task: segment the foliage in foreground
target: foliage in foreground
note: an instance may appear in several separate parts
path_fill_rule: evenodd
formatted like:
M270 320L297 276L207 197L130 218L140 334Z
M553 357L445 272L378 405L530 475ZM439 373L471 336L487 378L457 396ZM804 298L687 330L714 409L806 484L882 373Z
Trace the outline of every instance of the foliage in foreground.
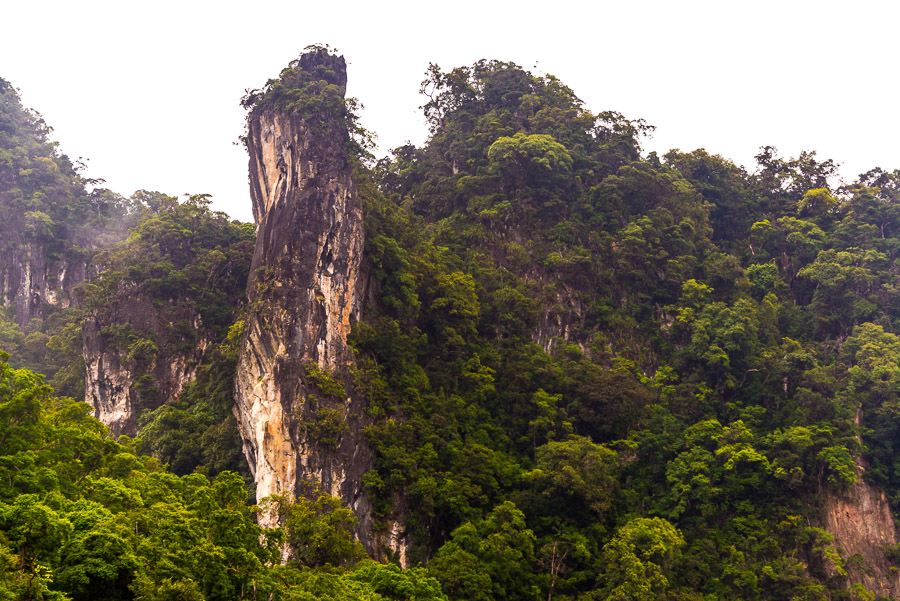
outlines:
M240 475L225 470L212 480L199 473L176 477L154 458L136 454L134 442L124 437L114 442L102 424L90 416L88 405L55 396L39 375L10 368L5 354L0 354L0 599L123 599L160 600L307 599L411 600L444 599L437 582L421 570L405 570L364 560L349 531L354 519L336 500L323 494L318 500L276 501L289 517L284 528L264 529L256 523L257 508L247 504L248 493ZM295 551L282 564L282 548L287 539Z

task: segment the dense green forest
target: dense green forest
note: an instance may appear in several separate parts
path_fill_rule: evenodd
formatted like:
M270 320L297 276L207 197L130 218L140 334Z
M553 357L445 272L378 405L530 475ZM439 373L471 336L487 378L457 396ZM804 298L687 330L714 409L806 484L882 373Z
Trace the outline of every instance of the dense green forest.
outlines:
M350 103L287 71L259 98L282 99L285 111L339 111L346 120L365 220L364 265L374 280L372 296L350 338L357 357L354 385L365 398L376 465L363 479L381 521L402 508L413 543L410 569L370 560L352 534L354 515L326 493L291 501L278 497L257 507L232 413L232 389L254 238L253 228L211 211L204 195L179 199L146 190L125 199L85 179L53 143L40 117L22 108L13 86L0 79L0 210L4 248L41 243L57 262L77 254L92 275L74 289L70 307L44 307L39 318L20 324L11 305L0 321L0 482L0 597L12 599L306 599L670 601L875 599L854 575L870 570L865 557L845 553L823 525L827 498L847 491L860 478L885 490L892 507L900 507L900 401L900 280L900 171L870 170L849 184L837 178L837 165L810 152L788 159L765 146L750 171L704 149L646 154L639 145L653 127L614 112L593 113L557 78L532 74L511 63L483 61L446 72L432 64L421 87L430 135L423 147L407 145L376 161ZM81 325L88 316L124 311L135 298L144 299L168 324L163 332L105 324L103 335L121 350L137 380L137 437L113 439L84 402ZM154 358L202 340L210 344L195 378L170 404L161 404L152 369ZM265 529L257 519L261 514L280 515L283 528ZM327 374L317 373L324 395L338 394ZM883 553L900 568L900 548L889 546Z

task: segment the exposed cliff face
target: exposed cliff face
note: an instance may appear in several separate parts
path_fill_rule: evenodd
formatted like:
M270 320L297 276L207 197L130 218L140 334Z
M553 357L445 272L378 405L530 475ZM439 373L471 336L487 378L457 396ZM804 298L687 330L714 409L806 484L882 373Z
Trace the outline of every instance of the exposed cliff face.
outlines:
M134 435L140 413L176 399L186 383L194 379L196 368L209 344L209 340L202 336L195 338L176 331L170 315L165 317L151 301L138 295L125 297L86 318L82 328L83 353L85 364L85 400L94 407L94 415L109 427L114 434ZM200 330L199 316L185 315L185 320L194 332Z
M841 551L845 559L857 555L865 561L861 567L849 565L847 569L850 583L860 583L878 597L900 598L900 575L886 556L885 547L899 543L891 510L884 490L867 482L863 479L867 464L865 458L857 458L857 481L843 494L828 493L825 499L824 525L826 530L835 537L835 544ZM862 415L858 410L856 420L858 426Z
M236 378L236 410L246 455L257 484L257 495L260 499L273 494L302 495L317 487L343 500L359 517L361 538L369 548L370 507L361 489L361 476L372 467L372 456L362 436L366 420L363 401L352 391L352 354L346 343L352 321L358 317L360 302L360 266L363 243L362 207L352 177L352 167L345 142L348 133L341 115L323 109L306 118L295 112L263 105L254 108L249 121L250 184L257 229L257 241L248 288L249 309ZM344 60L321 51L303 55L295 68L320 77L343 93L346 81ZM323 390L322 377L333 383Z
M589 350L589 345L585 343L585 332L582 333L584 309L581 302L570 295L568 290L563 285L561 290L556 293L556 304L541 309L537 326L532 333L532 340L547 352L551 352L559 340L572 342L573 333L577 333L575 341L583 351Z
M0 78L0 165L0 305L14 308L14 319L21 326L27 326L32 319L43 319L47 309L56 307L65 308L71 304L73 287L84 280L86 267L82 250L91 246L91 240L83 240L78 231L80 226L93 215L84 187L72 164L48 138L49 129L39 116L22 106L17 90L7 81Z
M845 559L857 555L864 559L862 568L848 566L848 574L851 583L861 583L871 592L879 596L895 598L900 596L900 573L892 569L892 565L885 555L885 546L897 544L897 536L890 508L884 491L864 481L860 472L860 479L843 495L829 494L826 499L825 529L835 537L835 544L841 551Z
M82 260L50 259L46 243L29 240L13 231L4 231L4 238L0 247L0 303L14 308L14 320L21 326L26 326L31 320L44 318L47 307L68 308L73 302L73 288L85 280L87 275L87 263Z

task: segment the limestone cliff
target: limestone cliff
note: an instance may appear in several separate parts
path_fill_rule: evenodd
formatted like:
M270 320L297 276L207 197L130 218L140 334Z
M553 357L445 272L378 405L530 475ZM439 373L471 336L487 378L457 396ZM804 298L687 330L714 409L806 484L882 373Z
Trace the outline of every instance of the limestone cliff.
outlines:
M191 324L185 331L178 331L171 313L165 314L148 299L140 295L125 295L86 317L82 329L83 354L85 363L85 401L94 407L94 415L108 426L114 434L135 435L139 414L176 399L186 383L194 379L196 370L210 342L203 334L199 315L190 312L177 321Z
M181 204L170 198L167 206L159 211L149 211L127 239L95 258L102 270L83 290L85 316L82 331L86 400L94 406L96 415L116 433L134 434L141 413L177 399L185 385L193 380L209 346L220 342L234 321L246 287L253 246L252 230L209 210L202 198L193 198Z
M864 481L864 475L867 465L866 459L861 457L857 459L857 480L844 494L828 493L825 498L824 527L835 539L835 545L839 548L844 559L856 556L863 560L862 566L852 564L848 568L849 583L860 583L878 597L900 598L900 574L886 555L886 547L898 545L898 537L891 510L884 489ZM860 424L861 413L858 409L855 423Z
M73 302L73 288L86 279L87 262L79 259L66 260L51 256L46 244L27 240L13 232L4 232L2 247L0 249L0 304L13 307L15 321L21 326L26 326L33 319L43 319L47 308L68 308Z
M352 390L352 354L345 341L360 310L360 268L363 239L362 207L352 176L343 101L346 80L345 61L321 49L305 54L282 73L282 85L291 88L290 105L274 98L272 88L250 111L247 144L250 156L250 185L257 230L257 240L248 287L249 307L235 385L236 409L247 458L256 481L258 499L274 494L301 495L318 488L340 498L358 515L363 543L372 548L366 535L371 529L370 507L362 491L361 476L371 468L372 456L362 436L366 420L363 402Z
M48 309L66 307L71 303L73 287L85 279L85 253L74 250L77 241L81 247L85 241L76 239L77 226L86 219L80 209L88 204L82 182L77 175L71 161L48 139L49 129L38 115L22 106L17 90L7 81L0 77L0 167L0 306L13 308L14 319L21 326L26 326L34 319L42 319Z
M862 480L862 465L858 480L844 495L830 494L826 497L825 529L835 537L835 543L845 559L855 556L861 557L864 561L862 567L852 566L848 568L850 583L860 583L877 596L895 598L900 597L900 573L892 568L892 564L886 556L885 547L897 544L897 536L890 508L884 491Z

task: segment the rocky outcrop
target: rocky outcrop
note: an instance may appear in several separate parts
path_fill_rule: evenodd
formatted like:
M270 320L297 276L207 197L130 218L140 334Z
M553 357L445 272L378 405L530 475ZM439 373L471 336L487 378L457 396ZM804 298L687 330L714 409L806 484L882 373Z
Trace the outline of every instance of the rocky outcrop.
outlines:
M22 327L30 326L33 319L41 320L55 308L67 308L73 301L73 288L86 278L86 262L93 240L80 235L79 227L92 213L83 210L89 205L83 182L78 176L72 163L48 138L49 129L39 116L22 106L18 92L6 79L0 78L0 166L0 306L12 308L15 322Z
M198 366L210 341L200 333L202 329L199 317L195 314L175 316L171 310L163 312L149 300L139 295L125 295L85 318L82 328L82 346L85 365L85 401L94 407L94 415L109 427L113 434L135 435L139 414L177 399L185 384L193 380ZM188 331L179 331L177 324L190 324Z
M835 537L835 544L845 559L855 556L861 557L864 561L861 567L851 565L847 567L850 583L860 583L878 597L900 598L900 572L895 570L885 553L885 547L897 544L897 536L890 508L884 491L864 481L860 472L858 481L843 495L829 494L825 502L825 529Z
M321 490L341 498L360 520L360 539L372 550L370 506L362 490L362 475L372 467L372 455L364 440L363 429L367 423L363 400L353 390L351 370L354 361L346 339L360 309L360 267L363 244L362 206L353 181L342 102L336 104L326 96L345 93L346 75L344 60L319 49L304 55L286 71L301 95L302 112L263 99L250 112L247 144L250 156L250 185L257 230L257 240L248 287L249 307L235 383L236 413L259 499L275 494L298 496Z
M67 308L73 304L75 286L86 280L87 264L84 260L50 258L46 244L27 240L13 232L5 232L0 251L0 304L14 308L14 320L21 326L26 326L34 319L44 319L47 308Z
M886 547L898 545L898 537L891 510L884 490L865 481L864 476L867 465L865 458L857 458L857 481L842 494L831 492L825 495L824 528L835 538L834 542L845 560L854 556L863 559L862 565L849 562L847 568L849 582L861 584L878 597L900 598L900 573L886 556ZM861 412L857 411L856 425L860 425Z

